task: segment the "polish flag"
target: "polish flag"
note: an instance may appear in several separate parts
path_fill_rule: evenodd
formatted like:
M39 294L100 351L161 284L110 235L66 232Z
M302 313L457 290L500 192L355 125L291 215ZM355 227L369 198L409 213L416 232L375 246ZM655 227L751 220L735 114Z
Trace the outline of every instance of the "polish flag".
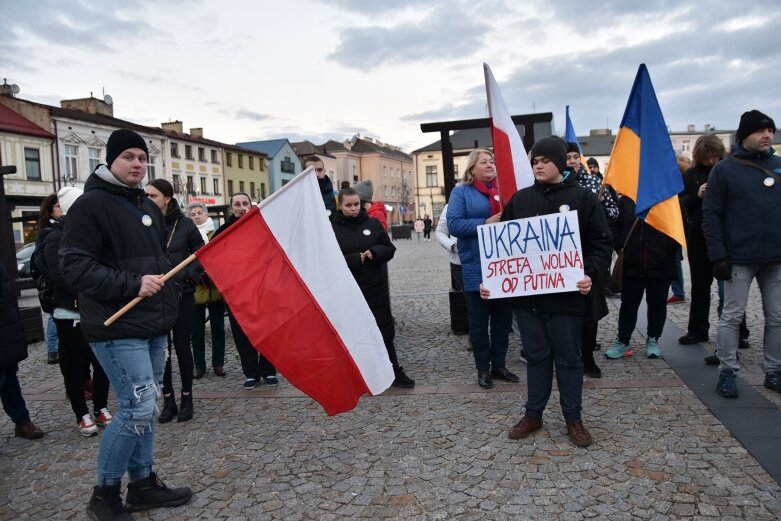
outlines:
M491 70L487 63L483 63L490 118L494 153L497 171L498 187L503 208L515 192L533 184L534 178L529 158L517 129L513 122Z
M376 395L387 389L395 378L380 331L372 314L340 251L323 203L314 168L299 175L199 250L196 255L217 287L253 346L260 352L296 387L320 403L329 416L353 409L363 394Z

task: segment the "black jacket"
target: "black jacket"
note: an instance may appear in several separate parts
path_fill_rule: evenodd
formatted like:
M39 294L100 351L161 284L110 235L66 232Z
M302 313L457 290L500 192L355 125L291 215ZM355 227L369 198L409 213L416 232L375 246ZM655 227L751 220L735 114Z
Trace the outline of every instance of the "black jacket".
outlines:
M124 338L149 338L169 332L176 321L178 313L179 292L176 284L168 283L154 296L145 298L111 326L104 326L103 322L138 295L142 276L147 274L162 275L170 270L171 266L164 249L166 230L162 214L157 206L140 189L117 185L102 178L99 172L106 178L112 174L102 164L87 180L84 194L78 198L69 211L60 248L60 266L64 282L77 290L82 328L85 339L90 342Z
M333 184L329 177L326 175L321 178L318 178L318 184L326 209L330 212L329 217L333 216L337 210L335 195Z
M27 344L25 332L20 318L16 296L13 286L3 265L0 263L0 367L15 367L18 362L27 358Z
M571 178L561 183L552 185L535 182L533 186L520 190L513 195L502 214L502 221L545 215L559 212L563 206L578 212L579 228L583 253L584 272L593 280L592 291L598 290L600 277L608 268L612 254L612 244L610 231L601 204L592 192L578 185L575 179ZM513 306L548 313L581 316L585 317L592 313L588 297L574 292L556 293L519 297L513 299Z
M332 226L338 243L350 270L368 303L369 307L373 310L380 307L390 306L389 291L384 265L393 258L395 253L395 248L380 222L373 218L369 218L365 210L361 209L360 213L354 218L346 217L341 210L337 212L332 220ZM360 253L370 249L373 255L372 259L367 259L361 264Z
M54 288L53 295L53 300L54 308L61 308L78 311L78 291L74 289L67 284L62 276L59 260L59 250L63 236L64 224L64 217L62 221L52 223L51 225L40 232L38 237L36 249L41 248L41 252L44 256L47 272L47 277Z
M170 205L170 209L165 216L165 220L167 227L167 252L172 266L176 266L205 244L196 224L182 213L177 202L173 199ZM174 281L179 284L183 293L194 293L196 285L203 274L203 268L197 260L191 262L174 276Z
M699 189L703 184L707 183L712 167L701 165L695 165L687 170L683 175L684 179L684 191L679 194L681 203L687 214L689 222L687 228L687 239L692 236L703 237L702 224L702 211L703 199L698 196Z
M623 276L646 278L665 278L674 279L677 275L676 268L678 243L670 237L640 220L632 234L624 251L623 270ZM622 244L626 240L635 220L635 203L627 196L621 198L620 203L622 207Z

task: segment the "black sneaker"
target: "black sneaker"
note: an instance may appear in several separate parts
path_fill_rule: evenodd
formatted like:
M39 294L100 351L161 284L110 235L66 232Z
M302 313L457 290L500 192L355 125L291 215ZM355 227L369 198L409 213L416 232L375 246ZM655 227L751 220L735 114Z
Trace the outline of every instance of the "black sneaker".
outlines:
M414 388L415 384L415 381L407 376L404 372L402 367L397 367L399 368L394 368L394 372L395 376L394 380L391 385L394 387L403 388Z
M767 373L764 381L764 387L781 393L781 371L776 371L774 372Z
M268 376L264 376L262 377L264 381L265 385L269 386L270 387L277 387L278 383L278 379L276 375L270 375Z
M716 391L720 396L728 398L735 398L738 396L738 392L736 382L736 375L734 371L730 369L725 369L720 372Z
M152 472L148 478L132 482L128 486L126 501L126 510L129 512L141 511L153 508L168 507L173 507L185 504L189 501L193 494L189 487L169 488Z
M257 379L253 378L247 378L243 384L243 388L246 389L253 389L256 387L257 383Z
M720 362L718 357L715 352L714 354L706 356L704 360L707 365L719 365Z
M90 518L96 521L132 521L133 517L129 514L124 509L120 492L120 484L107 487L94 487L87 509L87 513Z
M584 373L587 376L591 378L602 378L602 372L595 362L592 354L592 357L583 359Z
M750 342L749 344L748 338L740 338L738 344L738 348L741 349L746 349L750 348Z
M47 364L53 365L59 363L58 351L53 351L55 352L48 352L47 355Z
M491 369L490 376L494 379L498 379L513 383L516 383L520 381L520 378L515 374L505 368L500 369Z

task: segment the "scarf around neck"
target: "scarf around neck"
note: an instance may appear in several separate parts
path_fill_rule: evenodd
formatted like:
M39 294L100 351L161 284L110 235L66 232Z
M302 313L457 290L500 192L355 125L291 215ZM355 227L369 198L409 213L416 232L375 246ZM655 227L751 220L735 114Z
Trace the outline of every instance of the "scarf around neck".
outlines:
M476 190L488 197L490 205L491 216L501 212L498 190L498 185L495 181L491 183L491 186L475 179L472 184Z

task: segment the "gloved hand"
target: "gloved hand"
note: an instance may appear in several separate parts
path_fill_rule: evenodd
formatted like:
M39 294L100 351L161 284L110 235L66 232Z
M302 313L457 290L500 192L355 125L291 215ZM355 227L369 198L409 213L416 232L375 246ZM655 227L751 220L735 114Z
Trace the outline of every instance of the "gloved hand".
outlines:
M714 261L712 269L713 275L717 280L722 281L731 280L731 262L727 259L723 259L715 262Z

